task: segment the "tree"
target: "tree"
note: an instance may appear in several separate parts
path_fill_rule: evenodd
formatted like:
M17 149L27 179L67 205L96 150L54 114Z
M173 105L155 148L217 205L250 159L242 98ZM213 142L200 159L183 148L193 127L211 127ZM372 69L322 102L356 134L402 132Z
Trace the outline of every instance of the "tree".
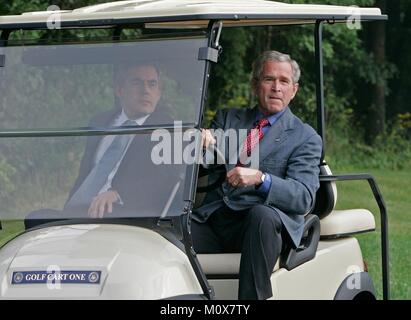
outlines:
M386 21L374 22L366 25L364 34L368 49L370 53L370 57L376 66L380 66L374 79L373 79L364 85L370 90L365 90L368 94L367 102L365 108L365 115L363 124L365 128L365 142L370 145L372 145L377 137L385 132L386 126L386 106L387 84L386 82L388 74L384 74L384 67L386 64L386 48L385 44L386 38ZM382 12L386 12L386 0L376 0L375 5L380 8Z

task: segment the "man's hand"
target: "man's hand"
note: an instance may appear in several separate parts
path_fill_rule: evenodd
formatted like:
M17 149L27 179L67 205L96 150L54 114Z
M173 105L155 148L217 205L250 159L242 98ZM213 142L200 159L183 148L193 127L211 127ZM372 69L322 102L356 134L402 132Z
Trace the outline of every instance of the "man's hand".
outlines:
M215 138L213 136L210 131L211 130L205 129L201 129L202 137L202 145L204 149L208 148L210 144L215 144L216 142Z
M117 192L114 190L111 190L104 192L93 198L93 200L89 208L88 212L88 216L91 218L103 218L104 214L107 213L112 213L113 203L114 203L119 200L119 196Z
M237 188L238 187L243 187L250 186L259 185L263 182L261 182L261 177L263 173L259 170L248 168L236 167L228 172L227 175L227 182L232 186Z

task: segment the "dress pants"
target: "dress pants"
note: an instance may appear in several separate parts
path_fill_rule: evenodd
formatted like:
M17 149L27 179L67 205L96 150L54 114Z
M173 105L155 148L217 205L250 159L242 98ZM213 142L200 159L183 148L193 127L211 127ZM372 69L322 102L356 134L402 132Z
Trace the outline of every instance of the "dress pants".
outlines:
M215 211L205 223L198 223L192 219L191 231L194 249L198 253L241 253L238 299L261 300L272 297L272 289L270 279L273 269L282 249L282 222L276 211L269 207L262 205L257 205L247 210L239 211L235 211L225 206Z

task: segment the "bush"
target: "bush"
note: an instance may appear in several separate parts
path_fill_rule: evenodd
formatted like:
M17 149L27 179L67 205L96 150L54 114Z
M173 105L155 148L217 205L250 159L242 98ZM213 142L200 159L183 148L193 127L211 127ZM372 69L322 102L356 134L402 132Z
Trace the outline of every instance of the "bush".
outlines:
M398 170L411 167L411 149L410 132L409 119L406 115L400 115L397 119L391 126L388 132L377 137L373 145L369 146L362 142L360 129L350 129L350 131L332 130L329 134L327 141L328 150L326 160L334 168L348 170L346 169L359 168Z

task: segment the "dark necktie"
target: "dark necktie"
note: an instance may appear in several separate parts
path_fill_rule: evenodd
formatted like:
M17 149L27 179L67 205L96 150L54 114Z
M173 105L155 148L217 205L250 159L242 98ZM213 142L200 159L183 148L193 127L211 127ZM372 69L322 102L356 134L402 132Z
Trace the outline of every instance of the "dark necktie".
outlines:
M82 205L89 205L94 197L95 197L107 181L108 177L122 157L127 148L129 141L132 139L133 135L127 134L117 135L112 142L103 155L100 160L93 168L80 186L67 203L65 207L70 207ZM121 126L127 126L134 125L137 123L132 120L127 120Z
M246 163L246 159L251 156L251 153L255 147L261 140L264 136L264 134L262 128L270 124L267 118L261 118L257 123L254 128L251 129L249 133L248 133L243 145L242 149L240 153L239 160L237 163L237 166L242 166Z

